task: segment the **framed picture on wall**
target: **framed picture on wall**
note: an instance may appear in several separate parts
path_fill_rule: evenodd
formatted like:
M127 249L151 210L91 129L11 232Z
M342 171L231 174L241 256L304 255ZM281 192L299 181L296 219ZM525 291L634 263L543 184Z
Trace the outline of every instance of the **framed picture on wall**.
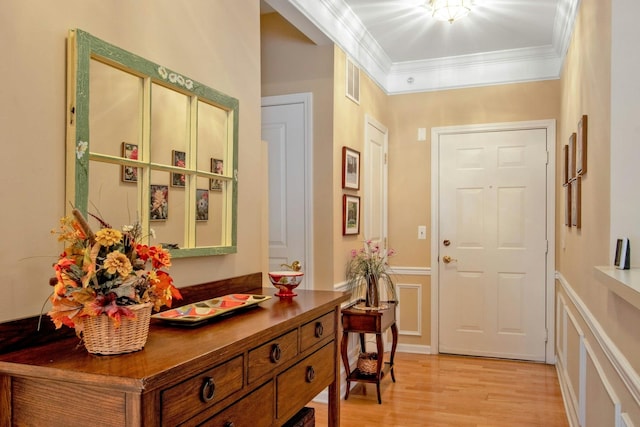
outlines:
M360 216L360 197L349 195L343 195L343 235L355 235L359 234Z
M211 172L218 174L223 175L224 171L224 164L223 160L219 159L211 158ZM214 191L222 191L222 180L218 179L210 179L210 189Z
M347 189L352 189L359 190L360 172L360 153L357 151L347 147L343 147L342 154L342 188Z
M568 145L564 145L562 148L562 155L561 159L562 169L562 186L567 187L569 183L568 158L569 158L568 153Z
M122 182L135 183L137 182L137 178L138 168L133 166L124 165L122 166L121 177ZM138 145L124 142L122 142L121 151L121 156L126 159L138 160Z
M172 150L172 165L177 167L186 168L186 153L182 151ZM185 174L175 173L171 173L171 185L175 187L185 187Z
M581 228L581 178L576 176L571 182L571 225L577 228Z
M209 189L196 189L196 221L207 221L209 214Z
M588 120L587 115L583 115L578 124L577 134L576 149L576 175L581 176L585 174L587 170L587 124Z
M576 176L576 141L577 137L576 133L572 133L569 139L568 148L568 182L571 182Z
M571 208L572 204L571 191L571 185L567 184L564 188L565 204L564 202L565 208L565 225L569 227L571 227L571 214L572 216Z
M168 197L169 187L166 185L150 185L150 221L164 221L168 219Z

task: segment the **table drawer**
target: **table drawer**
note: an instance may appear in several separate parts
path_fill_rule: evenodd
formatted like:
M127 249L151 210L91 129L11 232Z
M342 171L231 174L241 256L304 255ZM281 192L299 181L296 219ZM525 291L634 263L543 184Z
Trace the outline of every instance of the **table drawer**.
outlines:
M273 382L270 381L250 394L199 425L209 427L244 427L248 426L255 427L267 427L272 425L274 414L274 391Z
M336 374L335 340L301 361L277 377L277 405L276 407L278 419L282 421L282 417L292 416L291 412L295 412L306 404L332 382Z
M332 311L302 326L301 331L301 351L304 351L309 348L328 337L333 337L335 333L336 315L334 311Z
M296 329L250 351L248 362L249 366L248 371L248 382L250 383L268 373L297 356L298 333Z
M163 425L174 426L190 418L200 412L214 405L231 394L243 388L243 356L239 356L206 371L205 371L162 392L162 415Z

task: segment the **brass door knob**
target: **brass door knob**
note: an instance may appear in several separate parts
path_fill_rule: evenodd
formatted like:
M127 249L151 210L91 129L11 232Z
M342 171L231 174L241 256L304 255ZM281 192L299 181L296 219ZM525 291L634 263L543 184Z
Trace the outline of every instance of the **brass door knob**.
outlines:
M446 264L448 264L452 262L457 262L457 259L451 258L450 256L446 255L444 256L443 257L443 262Z

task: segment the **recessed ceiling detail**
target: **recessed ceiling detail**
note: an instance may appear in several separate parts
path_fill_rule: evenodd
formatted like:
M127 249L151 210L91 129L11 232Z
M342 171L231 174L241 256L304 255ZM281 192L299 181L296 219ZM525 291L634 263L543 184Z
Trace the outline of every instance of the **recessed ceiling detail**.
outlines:
M464 18L451 23L435 20L427 0L263 0L318 44L326 43L316 34L320 32L343 50L388 94L407 93L552 79L558 79L571 35L579 0L475 0L472 12Z

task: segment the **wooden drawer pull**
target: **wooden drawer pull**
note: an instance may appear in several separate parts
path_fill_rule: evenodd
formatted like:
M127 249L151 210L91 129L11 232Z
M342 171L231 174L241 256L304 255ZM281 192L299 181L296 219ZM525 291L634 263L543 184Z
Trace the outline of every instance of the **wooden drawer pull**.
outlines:
M277 363L280 359L282 355L282 352L280 347L277 343L272 346L272 349L270 355L270 359L272 363Z
M323 334L324 331L322 322L317 322L315 326L315 336L316 338L320 338L324 335Z
M226 423L225 421L224 427L235 427L235 424L231 421L227 421Z
M200 392L200 396L202 401L206 403L210 401L214 398L215 392L215 385L214 380L211 376L204 379Z
M315 371L313 367L314 366L308 366L306 372L306 381L309 383L313 382L313 381L315 378Z

